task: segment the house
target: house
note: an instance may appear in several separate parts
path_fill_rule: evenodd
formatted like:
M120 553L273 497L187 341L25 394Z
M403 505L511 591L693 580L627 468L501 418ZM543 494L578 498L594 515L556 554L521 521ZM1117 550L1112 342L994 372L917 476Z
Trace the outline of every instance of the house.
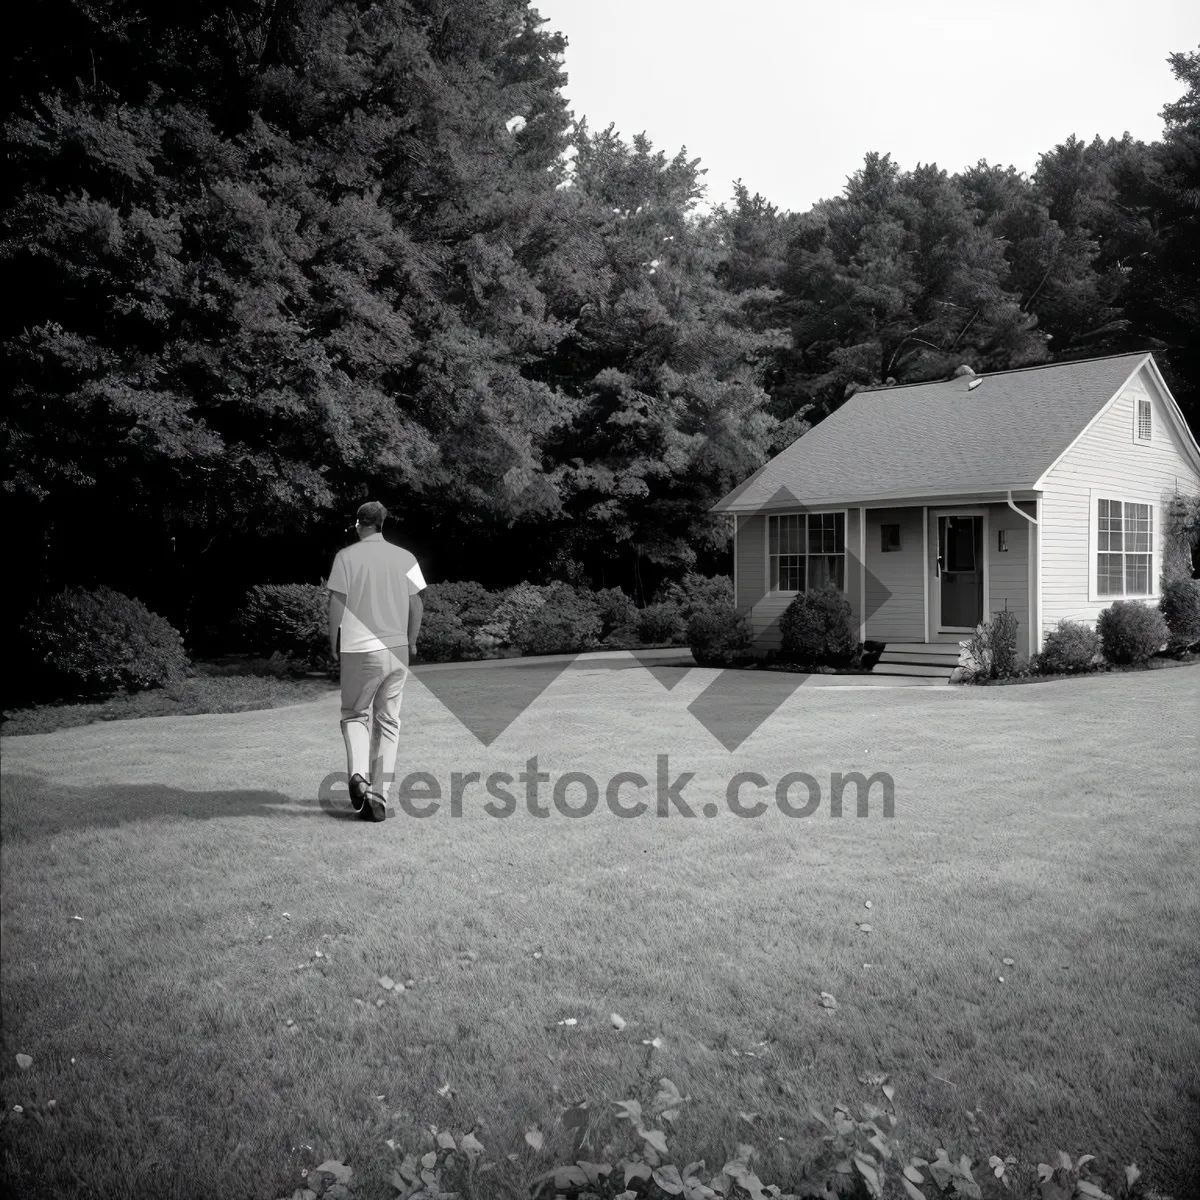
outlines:
M780 646L779 618L797 592L832 581L846 592L861 639L902 645L897 661L944 663L976 625L1006 607L1017 614L1020 655L1040 651L1044 634L1064 618L1091 623L1115 599L1159 599L1164 507L1174 493L1200 494L1200 450L1150 353L1137 353L978 375L963 367L951 380L861 390L714 506L733 517L736 606L749 615L759 650Z

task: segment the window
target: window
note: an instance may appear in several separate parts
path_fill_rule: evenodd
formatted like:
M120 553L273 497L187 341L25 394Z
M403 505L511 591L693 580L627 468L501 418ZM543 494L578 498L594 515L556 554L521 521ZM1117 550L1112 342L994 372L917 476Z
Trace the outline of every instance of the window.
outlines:
M895 552L901 550L900 524L881 524L881 552Z
M1135 440L1142 442L1150 442L1152 438L1152 406L1150 400L1138 397L1135 405L1136 413L1136 423Z
M845 513L830 513L768 515L769 585L771 592L799 592L819 589L831 582L844 591L845 586Z
M1097 595L1101 597L1147 596L1152 594L1152 510L1150 504L1123 502L1118 500L1098 499L1096 586Z

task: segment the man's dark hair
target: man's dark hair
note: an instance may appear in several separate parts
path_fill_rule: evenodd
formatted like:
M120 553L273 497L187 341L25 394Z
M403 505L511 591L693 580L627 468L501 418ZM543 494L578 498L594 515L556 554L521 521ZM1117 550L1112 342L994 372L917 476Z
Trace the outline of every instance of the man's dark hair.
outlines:
M360 506L357 512L357 519L361 524L373 526L377 530L381 531L389 512L381 502L366 502Z

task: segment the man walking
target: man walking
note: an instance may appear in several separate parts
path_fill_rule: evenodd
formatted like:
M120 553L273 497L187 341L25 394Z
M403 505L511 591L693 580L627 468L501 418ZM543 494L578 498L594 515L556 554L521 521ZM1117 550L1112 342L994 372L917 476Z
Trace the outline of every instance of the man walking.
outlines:
M355 528L359 542L337 553L326 586L330 593L328 627L331 652L338 655L340 639L341 724L345 745L352 807L365 818L382 822L387 812L386 789L394 777L403 690L409 672L410 650L416 643L424 608L419 593L426 585L416 558L408 551L383 539L382 528L388 514L383 504L369 501L358 509Z

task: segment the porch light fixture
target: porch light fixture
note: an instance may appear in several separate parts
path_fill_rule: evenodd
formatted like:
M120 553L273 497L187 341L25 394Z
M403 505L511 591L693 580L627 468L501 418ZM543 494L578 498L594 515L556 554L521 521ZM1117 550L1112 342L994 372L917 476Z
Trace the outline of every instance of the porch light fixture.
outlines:
M1007 530L1003 528L998 530L998 552L1008 552L1007 539Z

